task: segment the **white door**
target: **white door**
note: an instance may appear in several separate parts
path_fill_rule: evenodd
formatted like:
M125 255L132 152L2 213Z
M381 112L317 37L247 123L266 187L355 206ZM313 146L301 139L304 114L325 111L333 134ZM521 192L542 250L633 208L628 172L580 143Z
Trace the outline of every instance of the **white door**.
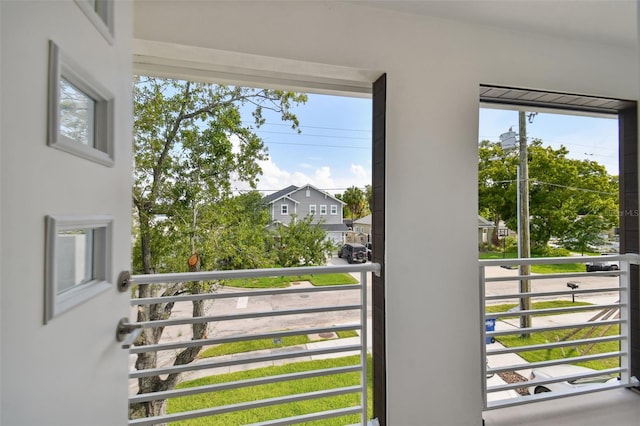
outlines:
M122 425L127 423L127 354L114 339L118 320L128 314L129 293L118 291L115 281L119 272L130 266L131 190L131 74L132 11L130 2L105 0L0 1L1 34L0 212L0 387L0 425ZM49 127L49 113L60 122ZM51 81L59 98L49 93Z

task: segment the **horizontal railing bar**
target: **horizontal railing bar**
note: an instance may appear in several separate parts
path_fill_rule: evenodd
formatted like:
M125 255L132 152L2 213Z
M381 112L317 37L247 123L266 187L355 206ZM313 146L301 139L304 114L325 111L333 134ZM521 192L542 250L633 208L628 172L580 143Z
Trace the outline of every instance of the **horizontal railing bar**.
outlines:
M582 387L578 388L575 388L568 392L546 392L541 394L537 394L519 397L488 402L485 409L490 410L538 402L544 400L560 399L569 396L576 396L619 388L627 386L626 385L615 383L605 383L604 385L595 387L587 388Z
M251 291L235 291L227 293L222 293L218 292L212 293L205 293L189 294L174 296L163 296L148 298L131 299L130 304L134 306L160 303L179 302L185 302L201 300L212 300L233 298L246 297L255 297L279 295L287 295L305 293L316 293L338 291L352 291L361 289L361 284L346 284L339 285L312 287L295 287L265 290L259 289Z
M361 351L362 345L347 345L344 346L288 352L277 354L264 355L224 361L218 361L203 363L199 363L142 370L132 370L129 374L129 378L133 379L136 378L153 376L176 373L181 373L189 371L194 371L254 363L311 356L318 355L356 351Z
M252 335L246 335L231 337L191 340L174 343L165 343L152 345L136 346L130 348L130 353L143 353L178 349L201 346L208 346L226 343L284 337L301 335L316 334L345 331L359 330L363 327L359 324L345 325L328 327L292 330Z
M269 268L245 270L208 271L159 274L144 274L131 276L131 283L137 285L142 284L165 283L173 283L244 278L309 275L337 273L366 272L380 273L380 264L376 263L364 263L356 265L340 265L284 268Z
M138 403L192 395L215 392L231 389L235 389L280 382L298 380L317 377L357 372L361 371L362 367L360 364L350 366L306 371L294 373L243 380L189 388L177 389L150 393L140 394L129 397L129 403Z
M576 278L601 275L608 276L619 276L625 274L625 272L621 270L615 271L603 271L586 273L586 272L567 273L549 274L523 275L489 277L485 278L485 283L496 282L516 281L527 280L543 280L561 278L559 279L568 278Z
M129 425L153 425L159 423L165 423L233 412L289 403L307 400L347 394L361 392L362 388L359 386L346 387L286 396L223 406L170 414L159 416L129 420Z
M627 305L623 303L616 303L614 304L587 305L563 307L559 308L552 308L538 309L515 311L509 312L509 311L486 313L484 318L500 318L507 317L530 316L553 314L558 314L564 312L579 312L599 310L610 309L617 309L621 307L626 307Z
M574 363L610 358L619 357L627 354L625 352L617 351L591 355L579 356L575 357L558 359L547 361L534 362L523 364L518 364L493 368L486 368L487 373L500 373L510 371L515 371L526 370L541 367L565 364L569 361L573 364Z
M496 295L487 295L484 300L494 300L509 299L520 298L524 296L532 298L537 297L559 296L568 295L576 295L593 293L618 292L623 292L628 290L623 287L609 287L607 288L583 289L570 290L570 289L561 291L545 292L516 293Z
M226 321L244 319L270 317L275 317L291 315L299 315L315 313L336 312L362 309L361 304L348 305L328 306L312 308L296 309L273 311L265 311L250 313L216 316L208 316L163 320L137 322L141 328L146 328L163 327L179 325L196 324L222 321Z
M626 336L616 335L612 336L609 336L593 338L570 340L544 344L511 347L507 347L496 349L487 349L486 353L487 356L504 354L509 353L515 353L526 352L535 350L550 349L571 346L579 346L587 344L591 344L622 340L626 339Z
M363 409L361 406L352 407L321 412L279 419L252 424L248 426L288 426L294 424L304 423L312 421L338 417L348 415L361 413Z
M601 370L591 373L585 373L577 375L561 376L548 379L534 380L491 386L487 387L487 392L497 392L514 389L534 387L537 385L541 385L566 381L573 379L596 377L601 376L605 376L626 371L624 368L612 368L611 369Z
M571 324L553 326L522 328L515 328L511 330L493 331L487 331L486 336L500 336L518 334L528 334L540 332L565 329L594 327L606 325L613 325L626 323L628 321L621 319L616 320L612 320L592 322L575 323Z
M528 264L530 265L541 264L556 264L579 263L586 263L596 261L638 261L640 258L639 254L622 254L620 255L588 256L551 257L531 258L494 259L485 259L479 260L479 264L484 267L489 266L504 266Z

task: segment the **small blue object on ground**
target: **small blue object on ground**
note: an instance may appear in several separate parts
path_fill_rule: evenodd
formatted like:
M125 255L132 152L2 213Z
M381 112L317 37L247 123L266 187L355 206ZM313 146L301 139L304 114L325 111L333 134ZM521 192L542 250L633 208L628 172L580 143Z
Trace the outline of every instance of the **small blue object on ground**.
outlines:
M495 327L496 319L494 318L488 318L486 319L485 320L485 330L486 332L490 332L495 331ZM486 344L494 343L496 339L492 336L487 336L486 339Z

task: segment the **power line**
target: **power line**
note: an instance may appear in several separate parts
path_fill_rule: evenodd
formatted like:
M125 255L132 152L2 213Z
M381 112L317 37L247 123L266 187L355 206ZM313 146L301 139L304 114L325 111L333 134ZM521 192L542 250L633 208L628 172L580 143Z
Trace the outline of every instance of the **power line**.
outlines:
M328 130L343 131L360 132L364 132L371 133L371 129L356 129L338 128L318 126L310 126L306 125L304 126L300 126L301 129L307 128L314 129ZM289 128L292 127L288 124L282 123L275 123L267 122L263 125L281 126L285 126ZM251 125L256 123L246 121L242 121L242 123Z
M325 135L313 134L299 133L294 133L294 134L286 132L268 131L258 129L255 133L264 134L262 133L275 134L279 134L295 136L316 137L328 138L337 139L346 139L361 140L365 140L369 141L372 139L365 137L345 136Z
M283 145L293 145L298 146L303 148L308 147L315 147L340 148L357 149L361 149L370 150L370 147L365 147L346 145L337 145L315 144L309 144L280 142L274 142L264 141L264 143L268 145L272 144Z

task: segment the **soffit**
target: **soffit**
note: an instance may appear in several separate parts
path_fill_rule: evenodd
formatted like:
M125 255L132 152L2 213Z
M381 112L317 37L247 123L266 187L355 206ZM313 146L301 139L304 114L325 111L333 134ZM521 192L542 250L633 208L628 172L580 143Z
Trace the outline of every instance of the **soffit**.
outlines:
M544 109L560 109L593 113L616 114L623 110L633 107L637 104L633 101L607 98L593 96L534 90L520 89L505 87L481 85L479 91L480 101L486 103L523 106Z

